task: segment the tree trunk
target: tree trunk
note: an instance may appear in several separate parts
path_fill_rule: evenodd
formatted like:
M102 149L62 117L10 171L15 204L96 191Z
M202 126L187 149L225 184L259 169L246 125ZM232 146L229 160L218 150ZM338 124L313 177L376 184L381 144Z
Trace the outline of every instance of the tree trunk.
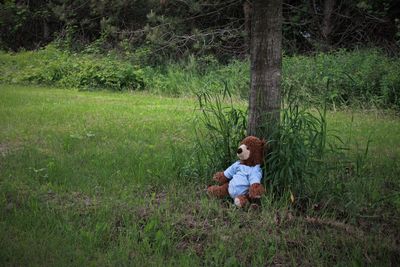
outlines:
M251 31L251 23L252 9L251 2L250 4L249 0L244 0L243 4L243 8L245 23L245 40L246 54L248 54L250 49Z
M323 20L321 28L321 31L324 42L324 45L323 50L329 50L330 43L330 37L333 27L332 20L332 16L334 9L335 4L335 0L325 0L324 2L323 15Z
M267 139L271 137L271 132L279 125L281 100L280 89L281 73L282 57L281 53L282 39L282 0L253 0L253 7L251 45L251 83L249 103L249 118L247 131L248 135L253 135Z
M49 39L50 35L50 31L48 23L46 20L43 20L43 38L45 42Z

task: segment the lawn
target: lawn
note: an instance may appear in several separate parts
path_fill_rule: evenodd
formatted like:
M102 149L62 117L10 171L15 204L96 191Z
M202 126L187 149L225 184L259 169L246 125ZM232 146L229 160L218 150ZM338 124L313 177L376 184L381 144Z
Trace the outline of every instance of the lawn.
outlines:
M328 112L329 131L336 131L345 139L352 139L352 146L363 150L370 139L367 156L363 161L361 175L341 184L342 201L329 197L325 203L316 203L316 209L304 212L295 211L284 197L278 199L266 194L260 211L244 211L236 209L229 202L209 199L204 192L210 177L190 177L187 170L183 173L193 155L194 129L200 126L195 123L196 101L191 98L167 98L144 93L82 92L64 89L0 85L0 266L79 266L132 265L136 266L193 265L229 266L294 265L400 265L400 120L394 113L376 110Z

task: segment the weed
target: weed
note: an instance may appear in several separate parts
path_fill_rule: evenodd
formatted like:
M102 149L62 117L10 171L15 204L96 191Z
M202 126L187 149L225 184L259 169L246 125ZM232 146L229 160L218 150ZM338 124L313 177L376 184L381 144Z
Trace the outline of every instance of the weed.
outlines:
M236 160L236 153L237 147L240 142L245 136L247 120L247 112L235 107L231 94L226 83L224 89L218 94L212 94L203 91L197 93L197 97L200 114L195 120L195 124L200 125L196 129L196 138L194 148L195 153L194 157L187 168L193 170L199 177L208 177L217 170L221 170L232 164Z

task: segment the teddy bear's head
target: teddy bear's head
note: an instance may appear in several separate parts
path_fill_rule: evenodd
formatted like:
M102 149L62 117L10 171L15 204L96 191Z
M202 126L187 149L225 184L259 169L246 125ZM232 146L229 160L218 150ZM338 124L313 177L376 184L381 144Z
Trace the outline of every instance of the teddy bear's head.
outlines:
M243 164L249 166L253 166L264 163L263 162L264 152L265 141L253 136L249 136L242 140L242 141L237 151L237 155L240 160L241 164Z

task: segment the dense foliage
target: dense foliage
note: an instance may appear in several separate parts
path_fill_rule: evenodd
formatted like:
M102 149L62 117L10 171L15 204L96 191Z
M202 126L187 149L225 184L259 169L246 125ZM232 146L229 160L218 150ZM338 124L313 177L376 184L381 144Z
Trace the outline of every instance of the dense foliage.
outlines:
M213 56L195 57L190 57L186 60L154 67L139 65L136 59L129 61L111 54L106 56L80 53L64 52L50 46L44 49L34 52L21 52L16 54L0 53L0 82L7 83L24 83L43 84L87 90L93 90L107 88L114 90L135 90L140 89L147 90L153 93L172 96L194 95L200 92L213 93L218 92L226 85L233 95L247 99L249 87L249 65L247 61L235 60L227 64L220 64ZM377 50L364 50L349 52L343 51L331 53L320 53L313 56L285 56L283 60L283 90L295 92L303 102L319 103L327 101L328 107L334 109L341 106L355 105L359 107L367 107L400 108L400 60L395 57L389 57Z
M90 55L80 55L63 52L52 47L47 47L46 49L35 52L22 52L14 56L9 54L2 54L1 59L0 67L2 75L0 81L11 83L27 83L53 85L70 88L90 89L90 90L107 88L115 90L139 89L143 88L143 79L142 71L136 66L123 61L116 60L111 57L98 57Z
M52 0L48 1L7 0L0 4L0 48L9 50L28 49L40 47L54 41L66 48L76 50L86 49L92 52L104 52L113 49L130 53L137 51L150 51L148 60L152 62L167 58L175 59L192 54L200 55L213 54L220 60L245 56L248 52L248 43L251 27L250 23L252 8L251 1L233 0L200 1L196 0L77 0ZM400 2L393 0L380 1L376 0L320 0L306 1L284 0L284 50L288 53L328 50L338 48L350 48L369 45L379 46L397 52L400 39Z

